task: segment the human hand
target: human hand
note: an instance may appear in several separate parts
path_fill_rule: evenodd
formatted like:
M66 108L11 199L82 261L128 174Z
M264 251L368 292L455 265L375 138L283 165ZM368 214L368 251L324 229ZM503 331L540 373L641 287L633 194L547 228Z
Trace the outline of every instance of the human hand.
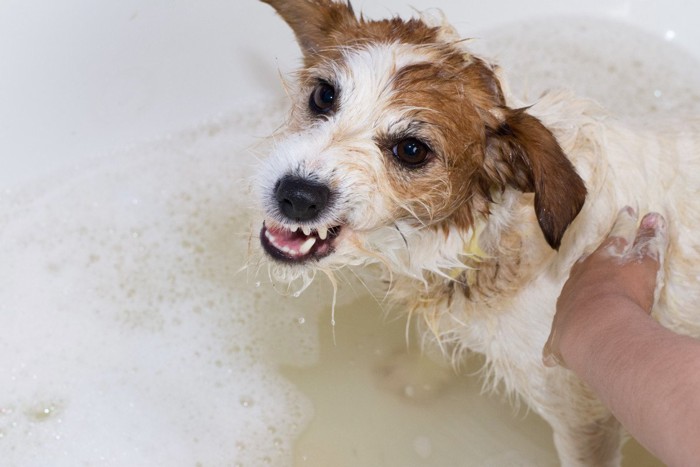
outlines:
M637 214L632 208L627 207L620 211L611 232L605 241L589 256L581 258L573 267L559 297L550 335L543 349L543 361L546 366L566 366L564 355L572 339L577 339L581 331L606 319L622 301L649 314L656 300L655 291L661 283L663 257L668 243L665 219L658 213L646 214L637 229Z

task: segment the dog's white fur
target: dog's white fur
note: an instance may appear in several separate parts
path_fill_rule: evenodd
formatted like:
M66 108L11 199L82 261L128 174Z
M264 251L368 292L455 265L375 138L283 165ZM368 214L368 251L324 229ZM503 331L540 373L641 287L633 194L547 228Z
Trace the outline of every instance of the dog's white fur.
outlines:
M314 229L343 224L332 255L301 266L283 264L274 266L275 273L285 280L312 275L315 270L331 271L339 267L381 263L390 280L390 293L422 321L426 332L457 359L464 349L485 354L492 380L517 394L552 425L562 465L618 465L623 434L619 424L582 383L568 369L543 367L541 353L550 330L556 300L572 264L583 254L591 251L606 237L621 206L632 205L640 212L657 210L668 220L670 243L664 267L664 279L653 314L661 323L677 332L700 337L700 286L700 118L631 128L594 103L563 92L545 95L527 110L550 130L586 185L586 202L567 230L557 252L544 240L533 207L533 194L509 187L495 194L487 215L477 215L469 227L442 219L416 215L395 218L396 211L416 209L398 197L387 178L386 164L394 163L376 146L375 135L382 131L402 132L410 123L407 110L393 106L392 77L404 66L436 60L436 47L394 42L343 45L338 62L318 61L306 69L336 84L342 91L336 115L308 123L302 115L311 89L301 87L292 91L294 106L288 127L273 137L273 150L255 180L269 223L297 227L279 217L272 194L277 180L290 171L299 176L311 176L328 184L337 194L331 210L313 224ZM269 1L293 27L302 46L310 41L289 16L293 8L318 8L331 2L323 0L303 0L286 2ZM463 47L452 29L440 19L424 17L423 21L439 29L439 38L452 47ZM434 190L449 192L455 189L445 180L434 180ZM522 107L523 103L504 91L508 108ZM485 277L485 269L496 267L493 278ZM474 58L464 49L466 63ZM431 205L427 212L443 212ZM458 291L466 284L469 294ZM429 227L442 222L440 229Z

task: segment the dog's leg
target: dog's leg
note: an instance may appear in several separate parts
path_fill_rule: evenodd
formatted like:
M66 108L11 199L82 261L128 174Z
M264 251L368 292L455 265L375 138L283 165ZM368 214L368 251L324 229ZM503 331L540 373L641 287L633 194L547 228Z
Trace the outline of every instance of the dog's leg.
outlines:
M614 417L581 382L566 370L560 369L561 374L547 382L549 398L541 413L554 429L554 441L563 467L616 467L620 465L621 457L621 447L625 438L625 433L621 425Z
M620 424L611 414L604 418L592 421L584 420L573 421L568 420L560 424L551 423L554 430L554 442L563 467L616 467L620 465L621 457L620 451L624 438L624 434Z

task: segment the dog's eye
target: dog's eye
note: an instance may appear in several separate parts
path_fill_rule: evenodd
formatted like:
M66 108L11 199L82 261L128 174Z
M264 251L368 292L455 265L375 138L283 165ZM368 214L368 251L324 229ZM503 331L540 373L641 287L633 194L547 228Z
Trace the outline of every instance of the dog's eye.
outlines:
M336 91L334 87L328 83L322 82L317 85L311 95L309 105L313 112L323 114L329 113L333 109L336 98Z
M427 160L430 150L427 145L415 138L407 138L397 143L392 149L394 156L403 164L409 166L418 166L422 164Z

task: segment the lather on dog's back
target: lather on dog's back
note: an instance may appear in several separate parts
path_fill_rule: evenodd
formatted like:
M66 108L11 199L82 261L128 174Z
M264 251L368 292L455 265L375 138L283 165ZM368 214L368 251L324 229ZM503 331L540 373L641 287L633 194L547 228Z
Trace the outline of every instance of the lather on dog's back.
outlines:
M496 66L470 53L453 29L440 18L369 20L356 16L349 3L326 0L262 0L272 6L292 28L304 54L304 65L290 94L293 106L286 127L273 137L273 148L255 181L266 215L259 238L276 276L287 281L346 266L380 264L390 282L390 292L455 359L466 349L485 354L492 379L520 396L552 425L557 448L563 465L618 465L623 434L618 422L574 375L563 368L544 368L540 353L549 333L557 297L574 261L601 242L623 205L661 212L668 220L670 241L654 316L675 331L700 337L700 238L700 118L646 127L627 127L594 103L565 93L549 93L533 103L522 103L509 94Z

